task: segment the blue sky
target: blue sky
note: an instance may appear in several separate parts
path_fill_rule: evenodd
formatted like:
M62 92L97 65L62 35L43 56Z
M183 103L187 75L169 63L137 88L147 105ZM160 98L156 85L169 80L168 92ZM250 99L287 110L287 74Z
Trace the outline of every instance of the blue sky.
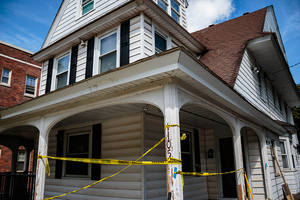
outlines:
M216 24L226 20L241 16L244 12L251 12L270 5L274 6L276 16L284 44L289 64L291 66L300 62L300 0L189 0L190 6L188 13L189 30L191 31L204 28L211 24ZM0 40L4 41L31 51L35 52L39 50L46 36L62 0L9 0L11 1L0 0ZM300 84L300 64L291 69L295 82ZM194 21L191 19L198 19Z

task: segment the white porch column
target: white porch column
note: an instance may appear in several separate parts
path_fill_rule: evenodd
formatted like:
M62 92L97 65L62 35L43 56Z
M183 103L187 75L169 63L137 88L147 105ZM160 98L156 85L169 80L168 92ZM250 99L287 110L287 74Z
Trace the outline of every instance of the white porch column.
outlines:
M240 168L244 167L243 160L242 148L241 141L241 136L240 129L237 125L237 127L235 127L235 133L233 137L234 149L235 163L236 169L240 169ZM244 179L244 170L239 170L241 171L236 172L236 177L238 189L238 199L241 200L245 200L246 198L245 177Z
M45 181L46 177L46 164L45 159L37 159L36 172L35 194L35 200L40 200L44 198ZM38 151L38 155L47 155L48 145L48 136L46 136L46 129L44 121L44 117L42 117L41 120L40 130L39 137Z
M178 94L177 85L169 83L164 86L164 125L179 125L179 115ZM167 185L168 195L170 191L172 196L171 199L174 200L183 200L183 193L181 175L174 175L174 170L181 171L183 167L180 165L167 165ZM181 159L180 135L180 127L176 126L165 129L165 134L166 154L166 158L172 157L173 158Z

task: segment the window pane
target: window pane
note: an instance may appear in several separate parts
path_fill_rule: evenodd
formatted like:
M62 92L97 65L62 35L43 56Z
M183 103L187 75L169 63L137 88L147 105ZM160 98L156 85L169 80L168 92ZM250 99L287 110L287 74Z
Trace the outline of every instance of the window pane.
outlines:
M89 134L84 134L82 135L78 135L70 136L69 139L69 149L68 153L70 154L77 153L88 153L89 141Z
M192 154L182 154L182 171L185 172L191 172L193 171L192 160Z
M9 83L8 82L9 79L6 77L2 77L2 78L1 82L5 83Z
M175 0L171 0L171 7L177 11L179 14L179 5Z
M18 162L17 165L17 171L23 171L24 169L24 162Z
M165 0L158 0L158 4L163 10L167 12L167 6L165 2L163 1Z
M288 164L287 157L288 156L284 155L282 157L283 166L284 168L288 168Z
M64 71L68 70L69 60L69 55L65 57L58 60L58 65L57 72L58 74Z
M29 77L27 77L26 81L26 85L35 86L35 78Z
M101 45L100 54L102 55L111 51L115 50L116 48L116 35L117 37L116 33L113 34L101 40Z
M71 175L88 175L88 165L87 163L75 162L68 161L67 163L66 161L66 174ZM79 154L81 155L77 155L67 156L69 157L84 158L88 158L88 154L83 154L85 155Z
M21 151L20 153L19 151L18 157L18 161L25 161L25 152Z
M82 15L83 15L93 9L94 2L92 1L83 6L83 8Z
M114 53L111 53L101 58L101 73L111 70L116 68L116 52L112 52Z
M57 76L57 89L63 87L67 85L67 74L69 73L64 73Z
M176 12L172 10L171 12L172 18L178 22L179 21L179 17L177 13Z
M3 76L5 77L9 77L9 71L4 69L3 70Z
M161 52L165 51L166 49L166 41L163 37L156 33L155 34L155 48L156 48Z
M286 154L284 142L280 142L281 154Z

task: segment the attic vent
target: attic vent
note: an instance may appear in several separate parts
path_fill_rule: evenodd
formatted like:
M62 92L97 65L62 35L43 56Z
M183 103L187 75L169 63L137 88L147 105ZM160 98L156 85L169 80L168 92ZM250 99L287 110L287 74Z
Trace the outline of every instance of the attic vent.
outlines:
M211 25L208 26L210 27L215 26L213 25L215 24L211 24Z
M246 15L250 13L248 12L247 12L242 15Z

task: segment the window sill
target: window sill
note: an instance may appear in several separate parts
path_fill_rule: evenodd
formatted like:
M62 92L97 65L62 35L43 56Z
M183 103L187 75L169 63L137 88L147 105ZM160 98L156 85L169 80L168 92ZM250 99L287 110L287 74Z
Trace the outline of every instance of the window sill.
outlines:
M10 89L10 84L2 83L0 83L1 86L9 87Z
M32 98L35 98L36 96L37 95L33 95L25 93L24 96Z
M95 10L95 8L93 8L93 9L83 15L79 16L75 21L77 21L81 19L87 15Z

